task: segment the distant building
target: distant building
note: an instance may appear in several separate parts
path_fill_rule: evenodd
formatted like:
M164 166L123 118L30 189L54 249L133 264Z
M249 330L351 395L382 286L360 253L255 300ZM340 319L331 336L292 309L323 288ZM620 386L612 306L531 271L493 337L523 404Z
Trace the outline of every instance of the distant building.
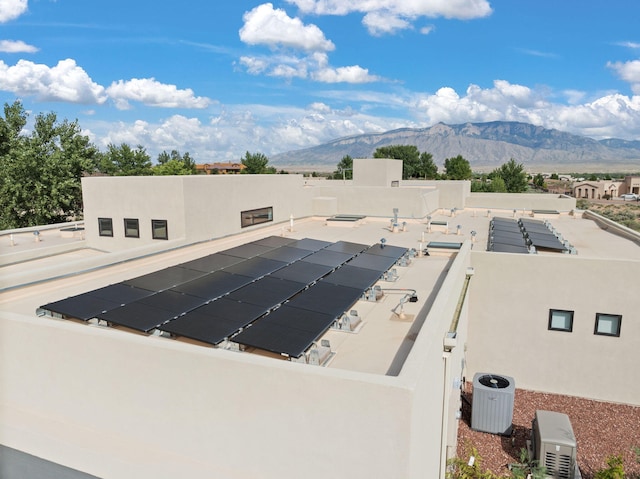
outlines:
M624 180L610 180L584 181L576 183L573 187L573 194L576 198L589 199L603 199L607 194L609 198L614 198L627 193L640 193L640 176L626 176Z
M246 167L242 163L232 162L218 162L214 163L197 164L196 169L199 173L212 174L238 174L242 172Z

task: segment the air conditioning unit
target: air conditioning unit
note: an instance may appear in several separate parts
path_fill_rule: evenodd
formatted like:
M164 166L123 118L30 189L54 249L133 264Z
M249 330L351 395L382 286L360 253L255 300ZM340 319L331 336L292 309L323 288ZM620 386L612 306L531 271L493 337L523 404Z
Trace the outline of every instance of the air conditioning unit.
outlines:
M506 376L484 373L475 373L473 380L473 394L472 405L471 428L478 431L504 435L510 435L512 431L513 414L515 394L515 382L513 378Z
M575 479L577 444L569 418L566 414L557 412L538 410L532 422L532 448L534 456L540 466L546 468L546 477L557 479Z

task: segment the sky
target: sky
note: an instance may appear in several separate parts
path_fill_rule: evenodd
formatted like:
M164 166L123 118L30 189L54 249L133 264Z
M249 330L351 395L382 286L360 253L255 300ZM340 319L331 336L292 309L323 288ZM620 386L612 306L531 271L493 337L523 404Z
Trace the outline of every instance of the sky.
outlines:
M188 152L197 162L238 161L248 152L269 155L318 145L342 137L407 127L422 128L441 122L453 124L502 120L524 122L596 138L640 139L640 1L630 0L286 0L261 3L257 0L163 2L156 0L0 0L0 103L22 102L32 121L36 114L54 112L60 120L78 121L81 129L103 152L109 144L142 145L154 159L162 151Z

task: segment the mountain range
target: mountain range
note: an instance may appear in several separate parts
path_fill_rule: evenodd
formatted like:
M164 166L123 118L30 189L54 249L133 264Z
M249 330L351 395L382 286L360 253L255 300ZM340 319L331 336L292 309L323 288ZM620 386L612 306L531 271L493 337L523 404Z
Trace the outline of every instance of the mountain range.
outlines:
M270 163L295 169L306 170L316 169L320 171L332 170L346 154L354 158L372 158L375 150L379 147L391 145L415 145L419 151L431 153L436 164L441 168L445 159L461 155L468 160L474 171L491 171L512 158L530 171L573 172L635 172L640 171L640 141L613 139L598 140L557 130L520 122L495 121L484 123L469 123L453 125L439 123L431 127L418 129L404 128L381 133L364 134L341 138L314 147L277 154L270 157Z

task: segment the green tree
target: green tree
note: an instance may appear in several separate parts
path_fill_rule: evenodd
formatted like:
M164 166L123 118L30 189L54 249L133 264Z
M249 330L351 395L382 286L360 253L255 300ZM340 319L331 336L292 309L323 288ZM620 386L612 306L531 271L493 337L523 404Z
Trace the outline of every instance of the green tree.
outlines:
M508 192L508 189L505 183L505 182L501 176L494 176L496 177L492 178L490 183L489 184L489 191L492 192L499 193L503 193Z
M140 176L152 174L152 165L150 157L143 146L138 145L135 150L123 142L121 145L117 146L113 144L109 144L105 153L103 153L100 162L100 171L109 175L116 176Z
M157 158L157 165L153 167L153 175L188 175L197 173L195 162L190 156L187 151L183 156L176 150L172 150L170 154L164 151L159 154Z
M533 183L536 188L542 189L546 188L546 186L544 178L542 174L539 173L535 175L533 179Z
M558 174L557 173L553 173L550 175L550 179L554 180L558 180L559 178Z
M240 161L246 168L241 172L244 174L256 174L275 173L275 168L271 167L268 167L268 157L261 153L255 153L253 154L247 151L244 158Z
M465 158L460 155L453 158L449 158L445 159L444 165L445 171L445 177L450 180L466 180L471 179L473 175L469 162Z
M597 471L594 476L594 479L624 479L626 478L622 456L618 455L610 456L606 459L607 468Z
M403 162L403 179L420 177L421 172L419 168L420 164L420 153L418 149L415 145L390 145L388 146L380 147L376 149L373 155L374 158L386 158L402 160Z
M417 176L421 178L430 179L436 179L438 175L438 168L434 161L431 153L425 152L420 153L417 170Z
M346 179L351 180L353 177L353 160L351 156L345 155L340 161L337 165L337 169L332 174L333 179Z
M22 133L22 129L26 123L27 115L19 101L11 105L5 104L5 117L0 120L0 136L2 140L0 148L0 229L23 227L63 222L82 213L81 176L94 170L98 153L97 148L91 144L88 137L81 135L81 130L77 122L58 122L56 113L38 114L35 119L32 133L28 135Z
M495 178L498 177L502 178L506 187L506 191L510 193L518 193L526 191L528 183L527 179L527 175L522 164L517 163L513 158L494 171L492 176Z

